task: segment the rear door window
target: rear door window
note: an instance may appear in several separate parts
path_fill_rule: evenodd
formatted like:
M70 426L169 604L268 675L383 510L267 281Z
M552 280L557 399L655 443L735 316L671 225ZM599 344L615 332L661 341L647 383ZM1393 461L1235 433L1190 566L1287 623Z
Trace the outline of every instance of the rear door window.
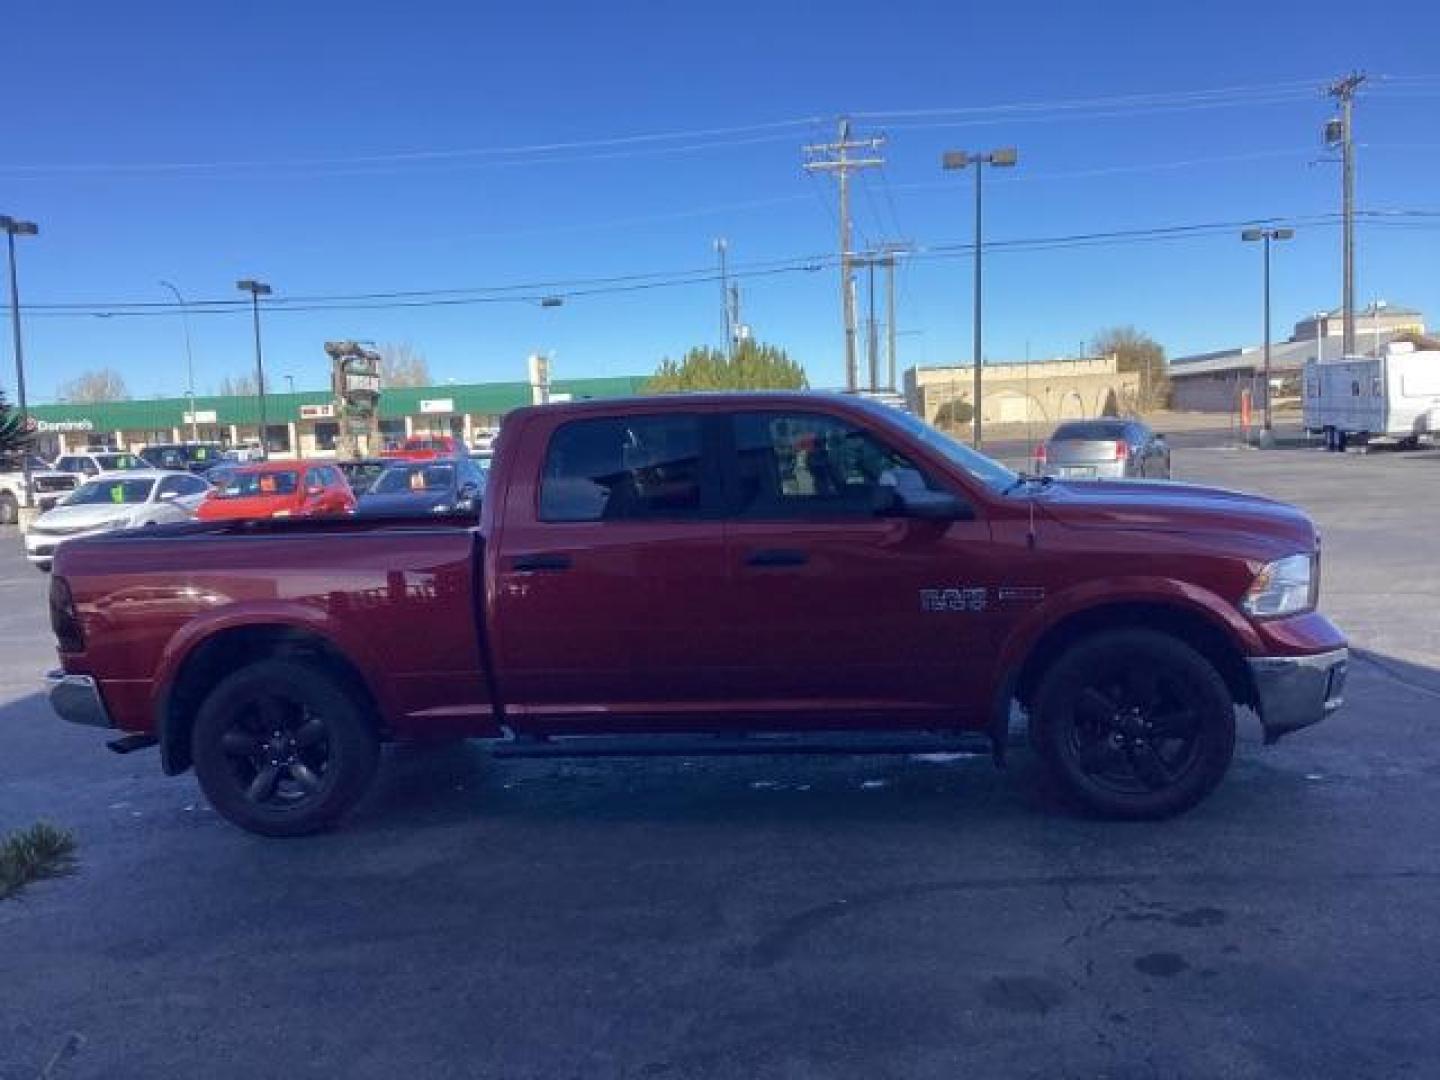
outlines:
M699 517L706 500L703 485L701 422L699 416L666 414L575 420L558 427L551 437L542 474L539 520L551 522L687 519Z

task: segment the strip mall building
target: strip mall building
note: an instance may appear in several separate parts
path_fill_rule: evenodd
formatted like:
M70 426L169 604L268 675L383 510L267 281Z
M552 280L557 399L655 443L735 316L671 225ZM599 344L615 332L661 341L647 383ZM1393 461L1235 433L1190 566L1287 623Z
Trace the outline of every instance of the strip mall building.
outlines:
M90 448L113 447L134 451L150 444L198 440L240 446L260 441L260 402L256 396L220 397L196 397L192 411L188 397L91 403L66 402L30 406L40 454L49 457ZM411 435L454 435L472 446L480 432L497 427L506 412L535 402L535 388L526 381L384 389L379 404L381 441L391 445ZM341 432L333 395L328 391L273 393L266 395L266 441L272 458L335 456ZM557 380L549 387L550 400L620 397L642 393L647 376L620 376L600 378Z

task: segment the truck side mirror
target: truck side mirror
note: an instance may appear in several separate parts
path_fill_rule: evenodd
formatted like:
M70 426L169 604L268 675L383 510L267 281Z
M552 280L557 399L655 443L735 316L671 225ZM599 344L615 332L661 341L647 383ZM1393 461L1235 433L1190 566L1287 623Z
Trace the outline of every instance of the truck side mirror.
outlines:
M973 520L973 510L967 503L948 492L931 489L917 470L906 468L894 468L882 474L875 490L874 513L880 517L899 517L926 520Z

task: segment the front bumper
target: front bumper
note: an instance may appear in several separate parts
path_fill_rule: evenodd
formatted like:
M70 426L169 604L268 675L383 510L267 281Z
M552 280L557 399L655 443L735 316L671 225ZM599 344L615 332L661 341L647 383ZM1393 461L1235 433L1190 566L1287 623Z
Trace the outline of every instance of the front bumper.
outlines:
M1341 648L1314 655L1252 658L1248 661L1257 692L1259 713L1267 745L1290 732L1315 724L1337 710L1343 703L1343 688L1348 667L1348 649Z
M54 711L63 719L73 723L104 728L113 727L96 682L91 676L70 674L57 670L46 673L46 681L49 687L49 700Z
M31 529L24 534L24 544L27 558L32 562L49 564L54 557L59 546L69 541L102 534L113 530L107 527L97 527L66 533L52 533Z

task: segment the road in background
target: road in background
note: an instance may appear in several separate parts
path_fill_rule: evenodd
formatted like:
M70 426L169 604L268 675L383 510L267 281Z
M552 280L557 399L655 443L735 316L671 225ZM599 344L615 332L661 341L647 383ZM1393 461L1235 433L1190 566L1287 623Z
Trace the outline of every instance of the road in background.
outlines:
M14 537L0 536L0 828L48 817L78 833L80 871L0 904L0 1078L35 1077L59 1054L55 1078L464 1075L513 1078L902 1077L1386 1077L1440 1073L1434 958L1440 951L1439 800L1440 582L1427 541L1440 530L1440 453L1372 456L1179 448L1177 477L1264 492L1306 506L1324 530L1325 607L1360 647L1342 714L1266 749L1247 725L1231 776L1205 804L1173 822L1122 824L1083 819L1052 803L1024 760L1006 776L982 759L752 759L494 763L474 748L390 750L373 794L340 832L297 842L266 841L234 831L206 808L192 777L162 778L153 751L119 758L103 750L104 733L63 725L34 692L33 675L52 662L41 575L22 563Z

